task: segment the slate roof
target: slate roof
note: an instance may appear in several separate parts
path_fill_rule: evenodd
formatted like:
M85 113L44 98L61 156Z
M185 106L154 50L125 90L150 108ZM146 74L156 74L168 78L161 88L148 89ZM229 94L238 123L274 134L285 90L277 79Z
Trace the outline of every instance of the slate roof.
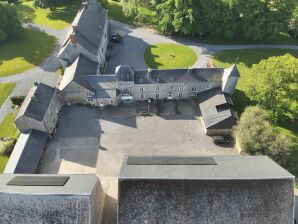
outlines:
M96 92L96 97L103 98L115 98L117 94L116 85L116 76L114 75L90 75L85 77L87 81L92 87Z
M116 67L115 71L117 79L117 80L122 81L134 81L134 71L132 67L128 65L121 65L117 67Z
M127 165L127 157L124 159L121 171L119 176L120 180L135 179L173 179L180 180L178 179L187 180L222 180L233 179L240 180L263 179L294 179L293 175L266 156L238 156L240 155L230 156L210 156L213 158L217 165L144 165Z
M25 116L40 121L42 121L46 113L52 99L55 93L55 88L53 88L42 83L39 83L38 85L31 88L22 105L16 117L16 119L17 119L24 115Z
M232 128L232 126L236 124L236 121L238 118L237 114L233 107L233 103L231 98L229 95L225 94L216 94L216 95L210 98L203 102L199 104L205 128L208 129L214 128L217 129L228 129Z
M71 42L69 37L71 33L74 33L76 37L78 43L90 52L95 55L97 55L97 50L98 50L103 33L104 27L108 19L108 12L100 7L96 1L91 0L89 4L84 3L78 12L72 24L73 26L77 26L77 30L75 31L72 30L68 33L67 38L64 42L62 49L59 54L61 53L66 46Z
M0 177L0 193L22 194L35 195L78 195L87 196L91 195L98 181L98 177L94 175L89 174L79 175L62 175L64 176L68 176L70 177L64 186L55 187L51 186L15 186L7 185L7 183L17 176L25 176L27 175L15 174L2 174ZM32 176L58 176L60 175L40 174L33 174Z
M134 71L134 80L136 84L144 84L167 83L185 83L198 82L221 81L223 75L224 69L218 68L196 68L192 69L179 69L157 70L153 69Z
M68 67L65 70L59 88L61 91L65 88L66 88L69 83L73 81L87 89L91 91L93 91L92 87L89 84L86 79L87 74L88 75L93 75L97 74L98 67L98 63L95 62L86 57L82 54L80 54L78 58Z
M11 155L6 167L4 173L21 174L33 174L37 171L38 165L43 153L46 141L49 135L46 133L35 130L31 130L27 133L20 135Z
M237 68L236 64L233 64L232 66L226 69L225 68L225 73L226 71L229 75L227 76L232 77L238 77L239 79L240 75L240 74Z

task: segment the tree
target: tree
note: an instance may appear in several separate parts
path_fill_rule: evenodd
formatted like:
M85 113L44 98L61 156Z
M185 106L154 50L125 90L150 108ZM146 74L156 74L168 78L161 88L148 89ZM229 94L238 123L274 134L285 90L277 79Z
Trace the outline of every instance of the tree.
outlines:
M259 105L271 112L272 118L276 121L282 120L283 116L287 113L293 113L290 109L292 104L298 103L298 88L293 86L293 84L298 83L298 59L289 54L282 56L272 57L266 60L263 60L258 64L253 65L252 74L253 72L253 78L250 84L248 94L252 100L256 101Z
M4 4L0 3L0 42L1 42L7 39L15 36L19 34L22 30L21 22L19 20L16 11L15 7L7 4Z
M34 6L37 7L44 8L48 8L52 11L54 11L59 3L59 0L35 0L34 2Z
M19 0L0 0L0 2L7 2L9 4L16 4L20 2Z
M289 26L289 32L296 40L298 37L298 8L297 6L290 21Z
M241 116L240 120L237 124L234 129L234 134L239 142L242 149L249 154L254 155L267 155L281 165L285 166L287 162L287 157L289 150L291 144L289 139L284 135L276 132L272 126L269 121L269 113L260 107L258 106L250 106L245 109Z

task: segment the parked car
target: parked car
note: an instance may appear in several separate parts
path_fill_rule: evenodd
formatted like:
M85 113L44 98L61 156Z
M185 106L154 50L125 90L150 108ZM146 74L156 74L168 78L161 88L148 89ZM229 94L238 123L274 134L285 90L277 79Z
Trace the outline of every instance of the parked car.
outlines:
M123 41L123 37L119 34L115 33L113 34L112 34L111 38L111 42L120 43L124 42Z
M231 143L232 141L232 137L227 135L225 136L213 136L213 141L215 144L226 143Z

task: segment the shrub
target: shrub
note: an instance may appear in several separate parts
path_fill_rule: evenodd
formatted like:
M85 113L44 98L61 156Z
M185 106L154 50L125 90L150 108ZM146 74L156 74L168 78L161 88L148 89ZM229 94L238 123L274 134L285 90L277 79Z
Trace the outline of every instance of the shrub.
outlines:
M234 129L234 134L237 138L242 149L249 154L254 155L266 155L284 167L287 163L287 159L291 143L288 137L280 133L277 133L274 128L269 121L269 113L265 110L257 106L252 106L246 108L242 115L240 120L237 124Z
M13 105L16 106L21 106L25 98L25 96L14 96L10 98Z
M15 139L11 140L5 141L0 141L1 145L0 143L0 156L7 155L5 156L9 156L11 153L15 145L17 140Z

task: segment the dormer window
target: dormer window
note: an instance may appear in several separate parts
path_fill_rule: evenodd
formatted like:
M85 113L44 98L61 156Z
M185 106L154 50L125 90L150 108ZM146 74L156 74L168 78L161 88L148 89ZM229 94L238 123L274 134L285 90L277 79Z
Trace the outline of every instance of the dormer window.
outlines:
M207 84L206 87L206 89L211 89L211 84Z

